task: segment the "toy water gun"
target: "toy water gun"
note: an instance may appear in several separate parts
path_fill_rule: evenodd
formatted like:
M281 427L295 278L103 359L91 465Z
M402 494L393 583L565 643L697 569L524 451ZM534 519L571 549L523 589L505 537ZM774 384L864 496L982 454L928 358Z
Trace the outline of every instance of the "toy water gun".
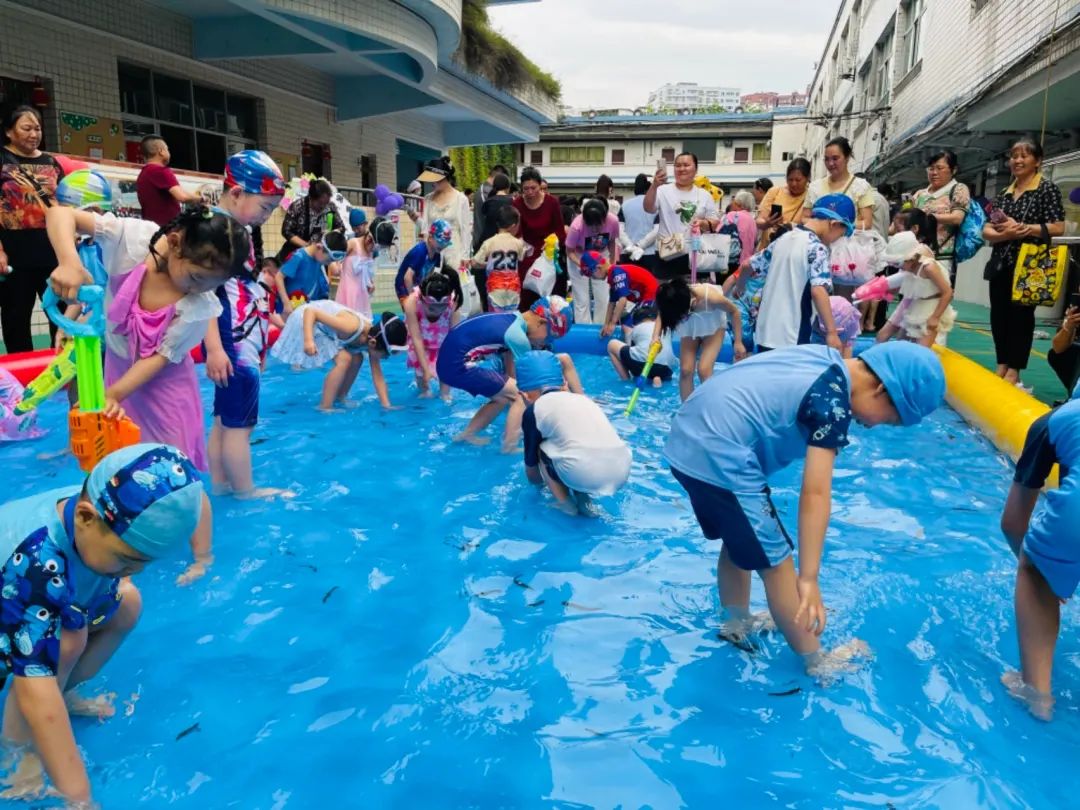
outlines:
M624 413L625 416L630 416L635 407L641 392L644 388L653 364L661 349L661 344L655 342L650 348L640 375L635 380L635 389Z
M69 340L41 373L26 385L20 400L13 410L14 414L18 416L32 411L53 394L68 384L75 376L76 370L74 341Z
M894 297L893 293L900 287L904 279L911 274L906 271L901 271L890 276L878 276L863 284L856 289L852 297L853 304L865 301L882 301L891 302Z
M46 290L42 303L47 316L58 326L73 336L75 367L79 399L78 407L69 411L70 447L82 470L87 473L106 455L118 449L138 443L141 437L139 427L126 418L118 419L104 417L105 393L101 340L105 330L104 287L101 283L80 287L78 299L82 304L86 320L80 323L67 317L58 310L59 299L50 288ZM79 247L80 258L96 282L104 282L106 274L94 245L84 244Z

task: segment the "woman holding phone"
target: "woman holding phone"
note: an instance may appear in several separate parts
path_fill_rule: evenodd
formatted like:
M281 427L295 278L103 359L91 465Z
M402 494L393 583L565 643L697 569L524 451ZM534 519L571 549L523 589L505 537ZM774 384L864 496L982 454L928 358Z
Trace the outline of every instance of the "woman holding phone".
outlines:
M766 192L759 205L757 223L760 238L756 250L764 249L779 233L802 222L811 168L809 161L804 158L796 158L789 163L786 173L786 184L772 187Z
M657 161L657 169L651 185L645 195L643 206L647 214L658 214L659 221L657 237L658 255L656 277L662 280L690 276L689 254L674 247L681 237L683 250L688 249L689 233L694 222L698 222L702 232L713 232L719 225L719 210L711 194L694 184L699 159L693 153L684 152L676 156L674 166L675 184L667 184L667 169L663 159Z

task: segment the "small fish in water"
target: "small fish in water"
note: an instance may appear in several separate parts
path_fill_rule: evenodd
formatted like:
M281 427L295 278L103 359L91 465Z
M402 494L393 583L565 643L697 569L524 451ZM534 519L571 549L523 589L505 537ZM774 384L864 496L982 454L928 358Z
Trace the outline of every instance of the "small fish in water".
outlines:
M571 601L563 601L561 604L565 607L588 612L596 612L601 610L601 608L585 606Z
M540 599L533 602L527 604L528 607L536 607L544 604L545 600L544 599Z
M255 446L264 443L268 441L268 437L262 437L255 439L250 442L250 446Z
M333 593L340 587L335 585L326 592L322 598L322 603L325 604Z
M801 687L796 686L790 689L782 691L776 692L769 692L768 695L778 697L795 695L801 692Z
M307 568L316 573L318 572L318 568L314 565L310 564L301 564L300 568L301 567Z
M177 741L191 734L202 730L198 721L191 726L181 731L176 737Z
M523 588L527 590L531 590L532 588L531 586L521 580L520 577L514 576L513 581L514 585Z

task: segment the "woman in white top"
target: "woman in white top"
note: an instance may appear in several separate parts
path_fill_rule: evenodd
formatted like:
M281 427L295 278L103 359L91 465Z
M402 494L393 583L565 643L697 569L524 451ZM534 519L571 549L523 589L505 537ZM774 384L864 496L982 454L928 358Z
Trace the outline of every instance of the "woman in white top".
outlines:
M441 251L443 265L460 271L471 255L473 216L467 196L455 188L455 170L449 157L445 156L426 162L424 171L416 180L422 183L434 183L434 189L426 195L421 233L426 233L426 224L442 219L450 225L452 232L452 241L450 246ZM410 210L409 214L415 223L420 217Z
M874 190L866 179L856 177L849 171L848 165L852 155L852 146L846 137L839 136L829 141L826 145L824 155L827 177L816 180L811 183L807 192L804 207L804 218L809 218L814 205L818 199L829 194L837 193L846 195L854 202L857 212L855 226L859 229L871 229L875 202Z
M697 156L688 152L683 152L676 157L674 166L675 184L667 185L667 169L659 167L645 196L643 207L648 214L659 214L659 226L657 234L657 246L658 258L656 272L657 278L666 279L688 276L690 271L689 256L686 252L665 259L660 257L664 252L665 241L675 237L682 237L684 249L688 248L689 232L693 223L697 220L703 233L713 232L719 226L719 211L711 194L694 184L698 166Z

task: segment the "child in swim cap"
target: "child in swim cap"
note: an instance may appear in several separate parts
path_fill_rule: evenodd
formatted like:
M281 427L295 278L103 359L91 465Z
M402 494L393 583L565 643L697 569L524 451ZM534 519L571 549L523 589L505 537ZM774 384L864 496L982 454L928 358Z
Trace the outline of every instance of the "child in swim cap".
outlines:
M215 384L212 425L208 445L212 485L216 494L250 498L289 494L280 489L254 487L250 450L251 436L258 420L262 368L268 348L268 335L271 316L267 289L258 282L256 269L261 253L260 227L279 206L285 190L285 182L280 169L266 153L256 150L243 150L227 159L224 176L224 188L219 207L252 232L251 271L247 277L231 278L216 290L222 313L210 322L204 339L207 377Z
M524 460L526 475L533 484L546 484L563 510L572 514L587 511L589 496L611 496L628 481L631 463L631 451L617 434L600 407L584 394L568 391L560 360L549 351L535 351L517 360L517 383L526 406L523 414Z
M750 573L756 571L763 581L773 619L794 651L803 656L808 670L821 673L866 648L861 642L829 654L822 653L818 639L827 622L817 578L829 519L833 473L837 453L846 446L852 421L867 427L883 424L913 426L943 403L945 388L944 371L932 350L909 343L895 342L873 346L854 359L845 359L831 347L810 344L757 355L716 373L689 397L674 418L664 454L676 480L685 488L705 538L723 541L719 564L720 601L728 617L726 632L740 644L754 623L749 611ZM793 564L791 543L769 495L770 477L800 458L805 460L798 514L799 570Z
M490 313L469 318L450 330L443 343L437 359L436 372L440 382L474 395L490 399L476 412L463 432L454 436L454 441L483 445L488 443L488 439L478 436L509 404L511 409L504 432L504 452L517 444L522 409L513 377L513 360L548 344L549 340L565 336L571 324L570 304L557 295L537 300L525 313ZM569 355L559 355L572 390L582 392L580 381Z
M0 510L0 578L0 660L14 678L5 706L4 730L15 744L33 743L53 786L70 802L90 802L91 791L87 773L76 745L68 715L89 712L103 718L113 713L108 701L84 701L70 690L97 674L138 621L142 597L128 577L139 572L148 563L184 547L199 523L204 489L193 463L176 448L161 444L138 444L107 455L80 485L67 486L5 504ZM32 765L24 759L18 770Z

